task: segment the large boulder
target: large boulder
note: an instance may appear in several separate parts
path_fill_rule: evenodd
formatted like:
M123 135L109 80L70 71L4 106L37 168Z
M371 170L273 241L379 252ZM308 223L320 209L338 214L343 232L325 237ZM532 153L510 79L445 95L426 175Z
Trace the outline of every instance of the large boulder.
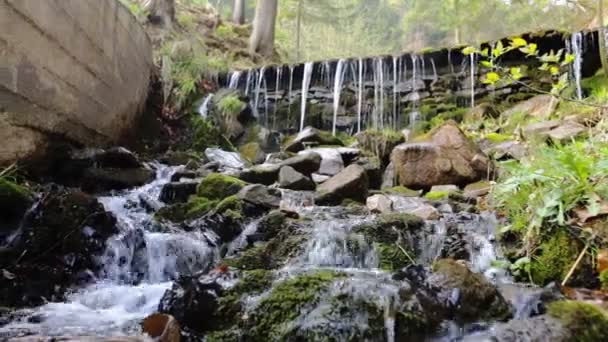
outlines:
M133 137L149 93L151 76L154 65L150 40L143 28L125 6L117 0L90 3L78 2L60 9L51 3L37 4L22 2L2 6L5 28L0 33L0 39L3 43L3 71L0 81L2 109L0 113L0 136L4 139L0 149L0 166L8 165L17 160L46 160L54 155L49 145L64 143L93 147L115 144ZM40 168L50 165L39 163ZM36 23L35 31L31 23ZM129 37L122 40L116 37Z
M344 169L344 162L341 155L340 151L336 148L314 148L312 149L306 150L299 152L300 155L305 154L311 153L315 153L321 156L321 162L317 173L324 175L334 176Z
M336 175L320 185L317 189L317 198L314 200L320 204L327 204L331 205L340 204L343 200L348 199L354 200L360 202L365 202L368 191L368 179L367 174L364 168L356 164L352 164Z
M433 185L452 184L462 186L483 179L492 168L491 160L472 142L468 139L455 123L449 122L435 129L425 141L401 144L394 149L391 158L394 167L396 182L400 185L413 189L430 189Z
M16 307L43 304L46 300L61 301L67 288L76 283L90 280L87 274L101 270L97 258L105 249L106 240L117 232L115 216L105 211L102 205L93 197L82 192L62 189L54 189L45 195L34 212L26 218L21 231L9 245L0 252L0 264L6 265L4 276L0 277L0 306Z
M298 172L290 166L284 166L280 169L279 178L279 187L286 189L293 190L314 190L316 186L314 182L309 178L302 174Z

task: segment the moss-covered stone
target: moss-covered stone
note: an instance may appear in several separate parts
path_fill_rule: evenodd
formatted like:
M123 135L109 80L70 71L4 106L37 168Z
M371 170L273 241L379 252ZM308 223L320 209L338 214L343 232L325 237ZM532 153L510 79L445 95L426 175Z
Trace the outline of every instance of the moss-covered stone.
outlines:
M410 258L395 243L374 243L374 249L375 249L379 259L379 268L384 270L393 272L401 269L411 264Z
M271 260L271 256L268 252L267 244L262 244L257 246L250 248L240 253L239 257L224 259L224 263L232 267L236 268L240 270L271 270L273 265Z
M198 218L203 216L215 208L217 204L217 200L211 200L205 197L193 196L195 197L191 197L186 205L186 213L185 218L189 219L193 219Z
M255 310L249 317L247 324L248 329L244 332L247 337L254 340L284 340L285 335L287 328L287 324L300 316L303 310L310 308L319 301L325 291L332 282L344 276L342 273L331 271L320 271L318 272L296 276L295 278L289 279L275 286L267 297L263 298Z
M363 234L369 241L389 244L393 244L401 237L400 234L409 231L415 231L421 228L424 224L423 220L413 215L401 213L390 213L379 215L373 222L360 225L353 228L353 232Z
M499 143L513 140L513 137L510 135L492 132L485 135L485 139L492 143Z
M427 199L432 200L443 200L448 198L450 194L450 192L446 191L432 191L427 193L423 196Z
M452 259L443 259L433 263L433 278L428 281L443 289L458 289L459 292L458 301L454 308L454 314L457 321L464 322L470 322L480 320L503 320L511 316L510 306L500 293L483 275L472 272L467 267Z
M391 152L396 146L405 141L404 136L400 132L389 130L367 130L356 135L356 137L360 147L365 151L369 152L380 160L383 166L387 165L389 161Z
M222 200L227 197L234 195L240 191L246 184L245 182L237 178L217 173L212 173L203 179L199 185L197 191L198 197L204 197L211 200Z
M561 281L566 275L569 269L575 261L579 252L577 242L571 238L562 230L558 230L546 241L542 243L536 252L536 256L533 259L530 265L530 275L535 284L541 285L545 285L553 281Z
M228 151L234 151L234 147L230 141L222 134L217 126L209 120L205 119L198 115L191 118L193 133L191 145L190 147L194 150L199 151L203 151L209 147L219 147Z
M3 218L8 221L11 221L15 219L20 219L28 208L32 205L32 195L28 189L4 178L0 178L0 218Z
M549 304L548 309L548 313L553 317L559 319L569 332L573 341L587 342L604 341L608 339L608 319L606 312L593 304L575 301L560 301Z
M264 162L265 154L262 149L259 143L255 142L251 142L246 144L239 147L239 153L246 159L252 163L257 164Z

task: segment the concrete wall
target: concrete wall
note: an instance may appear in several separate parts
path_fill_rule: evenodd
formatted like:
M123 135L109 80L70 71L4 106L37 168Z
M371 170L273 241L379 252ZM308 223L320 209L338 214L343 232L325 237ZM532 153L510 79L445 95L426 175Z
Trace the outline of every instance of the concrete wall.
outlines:
M15 160L44 155L47 144L55 139L68 141L87 146L95 146L113 143L129 133L145 103L153 65L151 44L144 30L128 10L116 0L0 0L0 165L9 163Z

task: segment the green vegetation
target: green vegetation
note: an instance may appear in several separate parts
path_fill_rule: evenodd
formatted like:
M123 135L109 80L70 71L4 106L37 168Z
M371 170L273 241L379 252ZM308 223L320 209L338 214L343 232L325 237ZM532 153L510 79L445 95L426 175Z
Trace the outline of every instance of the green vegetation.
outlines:
M608 335L608 318L603 310L592 304L575 301L560 301L549 304L548 309L548 313L552 316L560 320L565 327L570 333L571 337L571 341L590 342L605 340Z
M209 147L218 147L228 151L233 151L234 147L230 141L222 134L217 124L216 125L210 120L197 115L192 117L191 122L192 123L193 137L191 144L191 148L197 151L203 151Z
M402 250L397 244L385 243L375 243L374 247L378 255L379 261L379 268L386 271L392 272L397 271L413 263L409 254L413 254L414 253L409 253L404 249Z
M222 200L239 192L246 184L246 183L237 178L218 173L212 173L203 179L203 180L199 185L197 189L197 196L204 197L213 200Z
M562 281L565 277L567 273L574 263L579 252L579 248L575 242L567 234L562 228L548 235L549 239L541 244L535 252L535 256L530 263L529 268L529 274L532 281L537 284L543 286L553 281Z
M423 196L427 199L432 200L441 200L449 198L450 192L444 191L432 191L427 193Z
M600 273L599 278L601 286L601 289L605 291L608 291L608 270L605 270Z

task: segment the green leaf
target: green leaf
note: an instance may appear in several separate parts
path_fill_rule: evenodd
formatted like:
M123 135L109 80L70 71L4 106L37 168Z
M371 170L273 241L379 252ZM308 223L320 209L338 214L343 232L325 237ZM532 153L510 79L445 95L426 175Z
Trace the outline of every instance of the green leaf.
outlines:
M480 51L480 55L484 57L488 57L489 55L489 50L488 48L484 48L484 49Z
M562 61L561 65L564 66L568 65L575 61L575 55L571 54L566 54L563 61Z
M481 61L481 65L488 68L492 68L494 67L494 63L490 61Z
M469 46L462 50L462 54L466 55L470 55L477 52L477 49L475 47Z
M485 79L483 82L483 83L488 84L494 84L500 80L501 78L499 74L495 72L490 72L485 75Z
M511 68L510 69L510 74L513 79L518 80L522 78L523 76L521 69L521 67L513 67Z
M515 48L517 48L522 47L527 45L527 41L525 39L518 37L511 39L511 46Z
M551 75L555 76L559 74L560 69L556 66L551 66L549 70L550 70Z

